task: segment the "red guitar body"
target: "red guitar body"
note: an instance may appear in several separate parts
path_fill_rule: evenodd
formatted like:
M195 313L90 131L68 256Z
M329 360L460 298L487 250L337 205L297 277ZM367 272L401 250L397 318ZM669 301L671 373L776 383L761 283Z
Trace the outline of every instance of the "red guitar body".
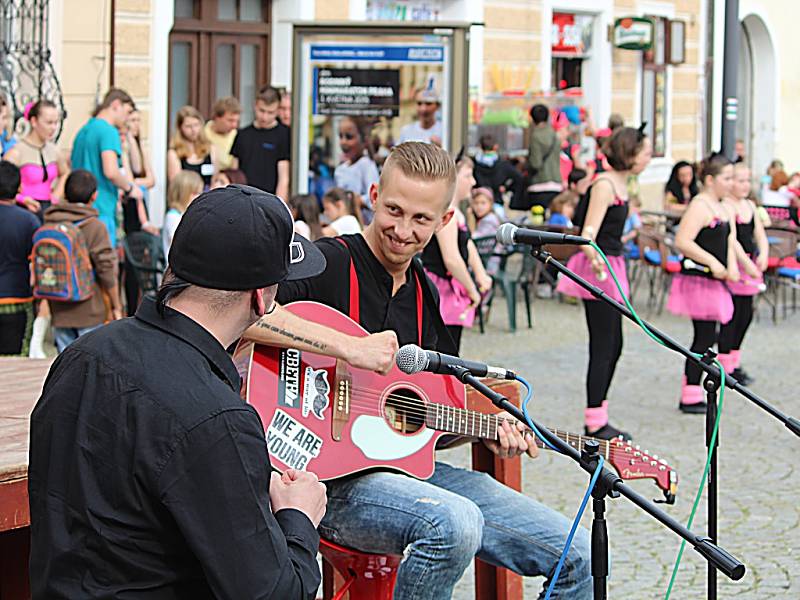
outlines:
M267 436L269 453L273 466L282 471L290 468L314 472L322 481L374 468L386 468L424 479L433 474L435 444L443 432L425 426L425 407L430 401L458 408L465 408L466 394L464 386L453 377L424 373L408 376L395 367L385 376L352 367L346 363L323 355L291 349L269 347L246 342L237 349L234 359L243 378L242 396L260 414ZM366 336L367 332L348 317L323 304L303 301L284 307L294 314L352 336Z

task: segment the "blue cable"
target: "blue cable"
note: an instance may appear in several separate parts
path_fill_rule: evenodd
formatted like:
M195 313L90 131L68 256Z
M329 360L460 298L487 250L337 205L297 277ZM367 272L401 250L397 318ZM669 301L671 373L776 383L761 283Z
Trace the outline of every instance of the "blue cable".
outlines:
M599 456L598 464L592 477L588 488L584 496L578 512L574 520L558 563L556 569L545 596L545 600L549 600L554 587L559 576L580 521L597 480L602 470L604 462L604 458Z
M533 389L530 383L520 376L516 375L516 380L523 384L527 390L527 394L522 405L522 410L527 424L533 431L536 436L550 449L558 452L558 449L553 446L543 437L530 418L528 411L528 404L532 398L533 393Z
M562 569L579 524L597 480L602 470L605 461L603 457L599 456L598 464L593 474L588 488L583 498L577 514L573 522L563 550L545 596L545 600L549 600L555 585ZM553 450L558 451L558 449L551 445L541 434L533 423L528 412L528 404L532 397L533 391L531 384L517 374L516 379L526 387L527 391L526 397L522 405L522 410L527 424L534 432L537 437L542 440L545 445Z

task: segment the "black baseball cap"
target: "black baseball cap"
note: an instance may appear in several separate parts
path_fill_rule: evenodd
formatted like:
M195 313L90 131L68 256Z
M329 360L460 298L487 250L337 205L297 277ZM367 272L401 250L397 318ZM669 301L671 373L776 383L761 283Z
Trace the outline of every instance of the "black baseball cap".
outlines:
M194 200L183 215L174 235L169 254L169 266L177 276L192 284L213 289L240 291L259 289L284 281L302 279L318 275L325 269L326 261L319 249L308 240L294 233L294 223L289 209L283 201L274 195L247 185L231 185L203 193Z

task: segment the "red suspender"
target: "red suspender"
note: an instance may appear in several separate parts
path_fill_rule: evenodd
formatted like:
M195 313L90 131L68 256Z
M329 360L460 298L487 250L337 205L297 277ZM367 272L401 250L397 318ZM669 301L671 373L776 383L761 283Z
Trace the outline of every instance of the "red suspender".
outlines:
M360 306L359 285L355 268L352 256L350 256L349 267L349 282L350 286L349 297L349 317L355 322L360 324ZM423 308L422 283L413 268L416 292L416 301L417 323L418 345L422 347L423 313ZM341 243L347 250L349 255L349 246L342 238L334 238Z
M350 255L349 266L349 317L355 322L360 324L360 308L359 285L352 257ZM342 238L334 238L341 243L347 250L349 256L349 248L346 242Z
M421 282L417 273L412 267L413 272L416 285L416 300L417 322L418 342L418 346L422 347L423 316L423 304L422 287L423 283Z

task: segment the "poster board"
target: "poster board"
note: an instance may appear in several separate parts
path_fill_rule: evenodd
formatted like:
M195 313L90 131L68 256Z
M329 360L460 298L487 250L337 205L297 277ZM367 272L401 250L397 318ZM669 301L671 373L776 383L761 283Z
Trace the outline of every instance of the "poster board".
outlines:
M433 141L451 152L457 152L466 136L467 92L467 23L456 26L437 24L347 24L294 24L292 161L292 193L319 193L320 189L335 183L338 168L343 164L351 165L365 154L379 170L391 148L401 141L423 137L422 141ZM351 151L355 137L364 150Z

